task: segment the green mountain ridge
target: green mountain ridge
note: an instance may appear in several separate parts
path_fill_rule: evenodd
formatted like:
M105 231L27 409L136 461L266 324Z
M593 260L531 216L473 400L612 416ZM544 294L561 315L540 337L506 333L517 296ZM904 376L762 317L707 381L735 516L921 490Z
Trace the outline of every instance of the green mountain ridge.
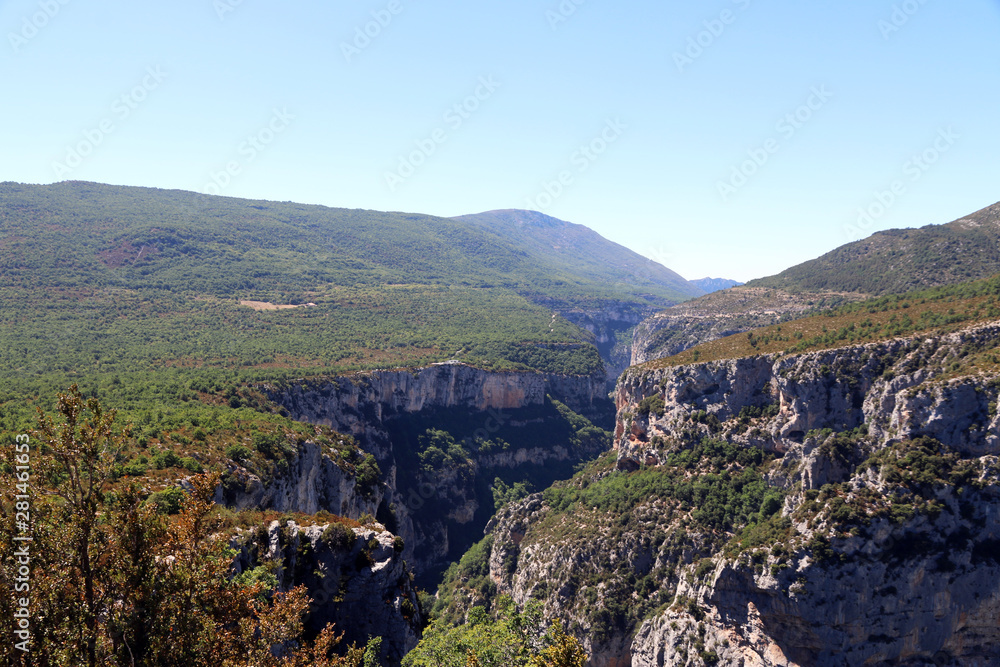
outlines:
M616 262L625 256L638 265L641 257L581 226L561 222L527 236L459 219L197 195L185 191L66 182L48 186L0 183L0 327L6 352L0 375L18 374L29 356L40 373L56 369L123 371L136 367L227 364L240 368L287 367L322 372L425 364L455 358L483 366L591 374L600 368L592 334L553 313L623 306L641 314L699 293L695 287L661 266L642 285L616 281ZM547 232L564 236L571 229L570 239L586 238L589 257L575 261L572 253L542 250ZM242 301L312 307L255 313L238 304Z
M674 355L701 343L870 297L902 293L987 278L1000 272L1000 202L946 224L926 226L918 229L895 229L878 232L865 239L843 245L817 258L792 267L778 274L687 301L653 315L636 327L632 343L632 365Z
M988 277L1000 271L1000 202L951 222L940 225L929 225L915 229L893 229L877 232L865 239L844 245L815 259L790 268L776 275L747 282L747 286L777 288L792 292L815 291L842 291L857 292L876 296Z
M609 275L618 277L612 282L616 288L626 290L630 287L649 292L650 297L662 294L662 290L667 290L673 300L682 301L706 293L703 288L686 280L673 271L628 249L608 241L592 230L582 225L566 222L535 211L513 210L497 210L473 215L460 216L455 219L495 232L516 243L531 256L566 270L574 270L591 280L607 280Z

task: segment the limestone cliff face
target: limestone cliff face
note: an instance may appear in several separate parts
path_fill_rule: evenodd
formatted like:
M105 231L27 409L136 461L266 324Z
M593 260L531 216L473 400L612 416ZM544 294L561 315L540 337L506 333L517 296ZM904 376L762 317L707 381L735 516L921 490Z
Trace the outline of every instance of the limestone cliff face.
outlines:
M300 462L283 481L248 496L246 502L253 505L259 498L274 498L271 507L312 511L316 507L355 518L363 512L391 517L393 531L405 538L407 560L420 572L432 571L448 562L455 531L471 529L481 508L476 493L481 476L492 483L494 471L526 465L542 468L552 463L580 461L599 452L570 451L562 442L544 446L526 446L512 440L505 449L475 452L469 461L430 472L418 464L412 442L402 443L408 420L419 420L423 414L440 414L442 420L460 419L473 424L475 437L487 440L503 426L516 425L518 412L545 407L548 393L584 415L609 406L604 376L575 376L521 372L489 372L458 363L445 363L414 371L401 370L369 372L262 389L295 420L324 425L354 437L365 451L374 454L383 473L384 488L365 496L352 490L343 475L321 461L314 452L301 452Z
M327 425L340 432L365 437L368 423L377 423L391 416L434 408L463 408L479 412L513 409L543 404L546 393L552 393L574 410L586 414L604 395L602 378L590 376L571 376L525 372L499 372L487 371L456 362L448 362L413 371L400 370L357 373L327 380L265 388L272 400L285 407L293 419Z
M865 295L854 293L802 293L792 294L779 289L741 286L720 291L677 305L648 317L636 327L633 334L631 364L635 365L677 354L696 345L730 335L773 324L785 318L798 316L819 304L859 299Z
M540 493L503 510L489 528L494 536L489 569L500 590L520 600L543 599L548 616L563 618L590 650L592 667L703 665L777 667L863 665L1000 665L1000 417L997 412L1000 377L992 364L971 370L962 361L997 345L1000 322L945 335L911 338L784 357L763 356L652 370L634 367L624 374L617 387L616 463L596 468L580 488L642 469L637 479L653 485L655 470L669 471L668 484L614 511L577 504L567 512ZM764 452L763 478L782 498L759 521L723 531L698 527L698 499L684 505L675 491L695 476L699 465L714 466L704 479L725 485L744 469L734 460L678 462L677 456L704 438ZM648 609L633 621L629 608Z
M602 308L580 309L555 308L559 315L594 335L595 344L605 362L608 381L613 383L630 364L633 352L631 330L648 318L654 315L657 309L651 306L642 307L632 303L607 303Z
M230 473L237 484L220 485L214 501L238 510L253 508L314 514L322 510L353 519L357 519L365 514L374 516L384 495L384 489L378 486L360 489L355 475L344 468L332 453L324 451L323 445L308 440L300 446L286 467L279 468L276 475L265 483L259 476L234 465Z
M999 324L990 324L939 337L919 337L778 358L770 355L666 368L653 371L632 369L621 378L615 394L618 414L616 441L623 458L644 459L647 454L656 457L646 444L654 437L674 438L691 429L782 453L803 439L806 432L817 429L850 430L864 423L878 447L899 439L930 436L967 456L996 451L1000 442L1000 420L988 404L996 399L992 373L950 378L949 365L975 351L990 345L1000 334ZM745 408L769 408L776 413L766 419L754 419L752 427L732 421ZM664 399L664 415L640 415L641 400L658 395ZM698 411L704 411L721 423L730 422L717 431L693 418Z
M316 631L333 622L347 644L365 644L370 637L382 637L382 664L398 665L403 656L417 644L422 622L416 592L402 557L397 539L380 526L351 528L343 524L300 527L290 520L284 524L275 521L255 531L244 531L232 541L238 552L234 562L237 573L263 565L277 564L278 590L283 591L302 585L312 600L305 624Z

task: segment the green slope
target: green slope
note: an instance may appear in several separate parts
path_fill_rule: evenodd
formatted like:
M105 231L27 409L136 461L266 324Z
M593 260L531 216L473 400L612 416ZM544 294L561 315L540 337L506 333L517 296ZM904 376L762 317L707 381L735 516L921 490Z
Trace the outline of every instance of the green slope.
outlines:
M430 216L199 196L186 192L71 182L48 186L0 184L0 378L59 371L76 375L183 367L334 372L347 369L418 365L455 357L482 366L590 374L602 367L590 334L556 316L545 303L556 301L582 307L611 299L647 308L665 296L620 286L609 287L610 276L538 258L499 234L464 222ZM239 304L243 300L301 307L260 312Z
M703 295L706 291L667 268L624 247L609 241L585 226L566 222L538 212L519 210L497 210L473 215L460 216L455 219L501 235L537 261L556 267L562 272L572 272L598 284L611 284L627 292L644 294L648 299L661 301L667 305Z
M774 276L751 281L747 286L777 288L792 292L843 291L877 295L888 294L988 277L1000 271L1000 202L945 225L930 225L917 229L895 229L878 232L865 239L842 246L816 259L800 264Z
M647 261L577 224L568 242L579 244L564 253L540 253L507 233L464 221L424 215L341 209L296 204L200 196L189 192L69 182L48 186L0 184L0 285L30 287L43 283L61 287L108 285L130 288L156 288L221 296L265 293L290 299L325 285L354 287L409 283L487 288L504 287L521 293L583 302L610 296L640 303L681 300L700 293L673 273L655 265L656 272L675 277L674 284L636 286L616 285L621 273L617 258L626 255ZM593 256L605 259L594 264Z

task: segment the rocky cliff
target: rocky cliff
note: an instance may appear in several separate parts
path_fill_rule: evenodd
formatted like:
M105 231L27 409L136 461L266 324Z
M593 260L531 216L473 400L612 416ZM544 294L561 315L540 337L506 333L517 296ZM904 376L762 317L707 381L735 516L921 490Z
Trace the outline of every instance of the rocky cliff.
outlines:
M347 644L365 645L370 637L382 637L382 664L398 665L403 655L416 645L422 623L416 592L402 557L400 540L379 526L367 527L339 523L302 527L291 521L275 521L254 531L243 531L231 542L237 553L234 563L236 574L259 568L275 573L278 591L287 591L297 586L305 586L312 601L305 621L308 631L317 632L330 623L334 623Z
M779 289L739 286L720 291L677 305L653 315L642 321L634 330L631 347L631 364L636 365L677 354L696 345L796 317L810 310L864 298L862 293L804 292L791 293Z
M632 364L633 344L633 330L657 312L658 308L654 306L643 306L627 302L608 302L594 308L570 307L554 302L547 304L562 317L595 336L593 341L604 361L609 383L614 383L624 370Z
M519 600L542 599L548 615L562 618L587 645L594 667L669 665L783 666L800 665L1000 665L1000 418L998 414L1000 322L943 335L923 336L790 356L763 356L658 369L631 368L617 384L616 452L566 483L506 507L491 524L490 574L498 588Z
M345 465L338 453L313 440L298 444L296 451L266 479L238 465L232 465L228 476L216 491L215 502L237 510L248 509L263 509L310 514L325 511L355 520L365 514L374 516L384 496L384 488L377 484L359 484L357 476L350 465ZM355 457L362 458L360 451Z
M574 464L596 455L611 444L586 430L577 438L581 423L570 429L566 408L552 402L550 395L581 414L610 414L611 404L605 394L605 377L486 371L457 363L445 363L414 371L402 370L372 372L260 388L294 419L327 426L354 437L364 450L376 456L385 486L359 494L349 476L309 445L300 452L289 469L268 486L249 481L241 503L307 512L322 509L354 518L365 512L375 515L406 541L405 558L418 571L429 575L462 553L493 512L490 485L497 476L518 480L536 476L540 487L569 472Z

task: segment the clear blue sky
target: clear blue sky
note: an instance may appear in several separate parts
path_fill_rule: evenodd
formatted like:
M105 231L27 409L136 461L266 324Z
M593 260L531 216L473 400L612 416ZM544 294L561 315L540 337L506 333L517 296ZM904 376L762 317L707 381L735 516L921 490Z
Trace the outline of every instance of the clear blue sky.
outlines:
M587 226L692 278L710 275L743 279L768 275L879 229L945 222L1000 200L1000 0L688 1L528 0L368 0L360 2L209 0L144 1L10 0L0 3L0 75L4 84L0 180L46 183L69 179L215 192L233 196L451 216L500 208L533 208ZM875 214L855 231L861 206Z

